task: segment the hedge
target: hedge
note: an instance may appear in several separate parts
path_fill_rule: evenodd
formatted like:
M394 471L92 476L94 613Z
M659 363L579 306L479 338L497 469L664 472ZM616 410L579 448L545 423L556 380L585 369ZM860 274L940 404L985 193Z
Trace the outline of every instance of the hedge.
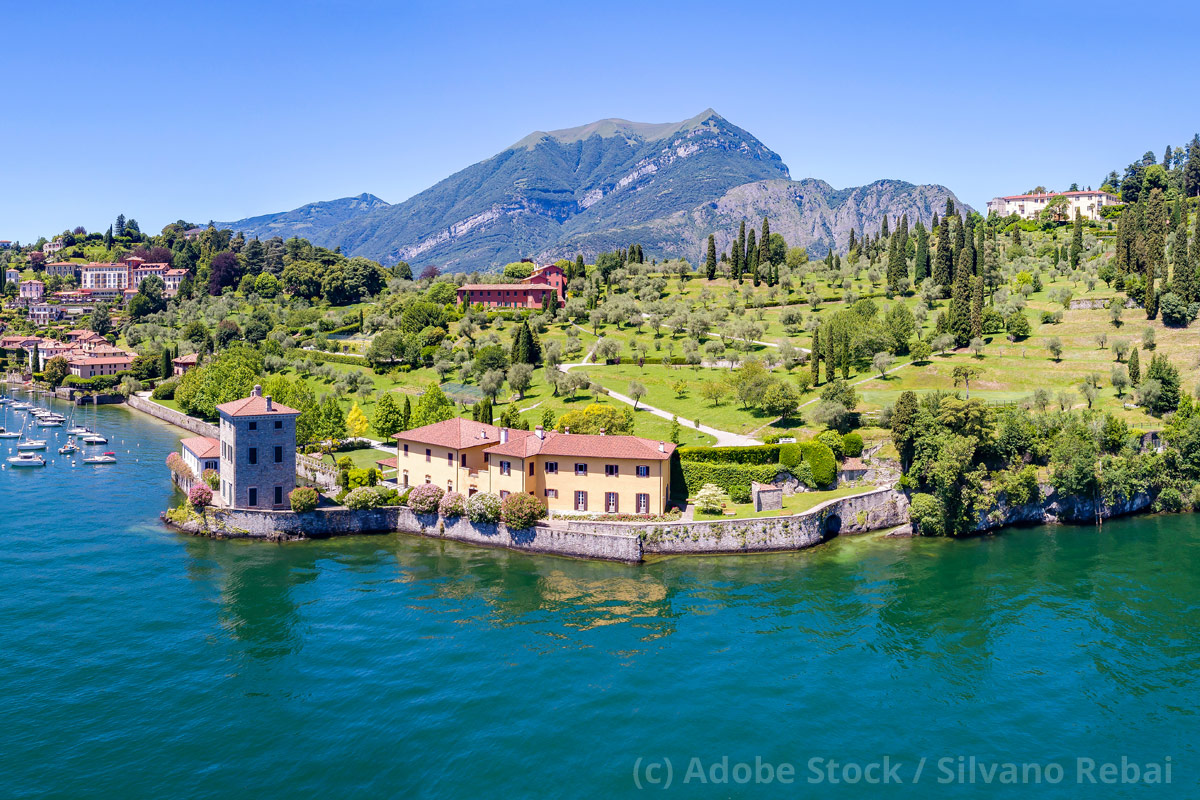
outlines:
M780 444L745 447L683 447L678 450L680 459L684 461L734 464L780 464Z
M334 362L366 367L371 366L364 357L341 354L318 350L307 350L299 348L294 348L287 351L285 355L288 359L307 358L317 362Z
M688 496L694 496L707 482L716 485L728 494L749 492L751 482L768 483L774 480L780 469L777 464L762 465L727 463L715 463L699 461L681 461L682 477Z
M812 471L813 477L819 487L829 486L835 482L837 471L837 463L832 450L822 442L813 440L799 444L803 460L808 463Z

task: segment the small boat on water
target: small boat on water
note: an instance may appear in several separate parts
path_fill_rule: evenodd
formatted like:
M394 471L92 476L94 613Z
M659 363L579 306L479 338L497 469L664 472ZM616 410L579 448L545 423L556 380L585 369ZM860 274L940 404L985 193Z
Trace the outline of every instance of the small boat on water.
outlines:
M82 437L83 443L89 445L96 445L107 444L108 442L107 438L97 433L92 433Z
M79 448L72 442L68 442L67 444L59 448L58 451L59 454L67 455L72 454L78 452Z
M61 420L43 417L39 419L36 423L38 427L61 427L63 424Z
M91 429L85 426L77 426L69 429L66 432L71 435L85 436L94 433Z
M12 405L13 410L20 410L27 411L32 409L33 407L31 404L23 402L17 402Z
M8 439L13 438L20 438L21 433L17 431L8 431L0 426L0 438Z
M45 440L22 440L17 442L16 446L17 450L42 450L46 449L47 444Z
M13 398L9 397L5 395L0 395L0 405L5 405L10 404L14 402Z
M13 457L8 458L7 462L14 467L45 467L46 463L45 459L35 453L29 452L25 452Z
M101 455L91 456L83 458L83 463L88 464L110 464L118 462L113 452L107 452Z

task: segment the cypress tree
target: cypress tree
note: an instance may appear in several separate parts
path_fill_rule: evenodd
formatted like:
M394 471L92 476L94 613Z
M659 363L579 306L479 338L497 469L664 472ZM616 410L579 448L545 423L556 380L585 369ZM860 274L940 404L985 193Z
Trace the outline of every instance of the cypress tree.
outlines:
M891 292L896 293L901 291L903 281L907 276L907 270L901 240L901 236L898 232L891 237L886 274L887 284Z
M1131 383L1136 387L1140 382L1140 371L1139 348L1135 346L1132 351L1128 360L1127 368Z
M984 282L982 276L975 276L971 278L972 297L971 302L970 332L972 337L978 337L982 336L983 289Z
M706 273L707 279L711 281L715 278L717 269L717 261L714 235L710 234L708 238L707 246L706 269Z
M810 361L812 380L814 385L819 384L820 368L820 355L821 351L820 346L819 325L813 329L813 340L810 355Z
M404 404L401 415L402 431L410 429L412 414L411 402L409 396L406 395Z
M1070 265L1073 270L1078 267L1083 249L1083 226L1081 214L1079 208L1076 208L1070 251Z
M1173 270L1172 291L1186 303L1192 303L1196 298L1196 278L1194 269L1190 262L1187 225L1183 224L1178 227L1172 252L1174 265Z
M907 214L905 211L901 218L899 232L901 239L902 252L910 235Z
M939 228L939 218L937 212L935 211L932 216L931 226L931 230Z
M956 208L953 199L948 197L946 203L945 216L953 216L956 212Z
M756 243L756 232L752 227L748 234L746 247L747 257L747 268L751 275L754 287L760 285L760 279L758 271L758 258L759 250Z
M1163 277L1166 269L1165 246L1167 219L1164 196L1161 189L1153 189L1146 203L1144 228L1146 268L1146 311L1148 320L1157 317L1158 305L1158 298L1154 290L1154 281L1156 277Z
M1190 259L1191 267L1194 273L1200 272L1200 209L1198 209L1195 219L1193 232L1191 237L1190 250Z
M160 377L165 379L171 377L173 371L173 367L170 349L165 347L161 350L159 369Z
M970 318L971 304L970 268L965 258L960 258L956 267L951 296L950 319L950 331L954 336L958 347L967 346L971 337L971 322Z
M890 237L889 230L888 216L885 211L882 219L880 231L880 238L883 239Z
M848 251L853 251L857 245L856 236L856 230L852 227L850 231L850 235L848 247Z
M572 277L577 277L581 278L585 277L586 269L583 255L581 253L577 255L575 266L575 271Z
M747 268L746 249L746 229L745 220L742 220L736 244L734 249L735 253L735 266L737 273L738 284L743 282L743 274Z
M928 242L928 235L922 222L918 219L916 226L916 251L914 267L914 282L918 287L923 280L929 277L930 260Z
M770 231L768 218L764 216L762 224L761 236L759 242L759 249L760 253L759 260L760 264L770 262L769 245L769 241Z
M953 279L953 258L948 218L943 218L938 228L938 237L933 268L933 277L935 284L939 286L942 294L946 294Z

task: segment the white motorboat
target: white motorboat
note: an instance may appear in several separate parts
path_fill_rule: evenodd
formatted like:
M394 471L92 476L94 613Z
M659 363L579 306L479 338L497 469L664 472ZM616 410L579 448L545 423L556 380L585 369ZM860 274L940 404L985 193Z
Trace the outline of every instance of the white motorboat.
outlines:
M42 450L46 449L47 444L45 440L22 440L17 442L16 446L17 450Z
M38 427L61 427L63 423L59 420L51 418L44 417L39 419L36 423Z
M71 435L85 436L93 433L90 428L83 426L77 426L67 430L66 432Z
M79 449L73 442L69 442L58 449L58 454L69 455L78 452Z
M8 431L3 428L0 428L0 439L4 439L19 438L22 434L17 431Z
M12 405L13 410L20 410L27 411L32 409L33 407L31 404L23 402L17 402Z
M88 464L109 464L116 463L117 460L114 452L106 452L105 454L87 457L83 459L83 463Z
M92 433L82 437L83 443L87 445L96 445L107 444L108 442L107 438L97 433Z
M14 467L43 467L47 465L45 459L35 453L29 452L25 452L13 457L8 458L7 462Z

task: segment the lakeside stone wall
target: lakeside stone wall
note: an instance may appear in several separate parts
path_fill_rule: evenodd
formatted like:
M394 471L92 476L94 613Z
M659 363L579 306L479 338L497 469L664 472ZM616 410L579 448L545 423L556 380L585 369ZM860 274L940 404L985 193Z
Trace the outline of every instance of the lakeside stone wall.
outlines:
M703 522L639 523L608 523L600 521L570 521L567 528L572 531L615 534L622 531L635 532L641 535L643 554L653 555L760 552L796 550L813 546L840 533L859 533L908 524L908 498L902 493L889 487L857 495L830 500L798 515Z
M191 417L156 403L151 400L131 394L126 403L130 407L193 433L195 435L215 438L219 438L219 431L217 426Z

